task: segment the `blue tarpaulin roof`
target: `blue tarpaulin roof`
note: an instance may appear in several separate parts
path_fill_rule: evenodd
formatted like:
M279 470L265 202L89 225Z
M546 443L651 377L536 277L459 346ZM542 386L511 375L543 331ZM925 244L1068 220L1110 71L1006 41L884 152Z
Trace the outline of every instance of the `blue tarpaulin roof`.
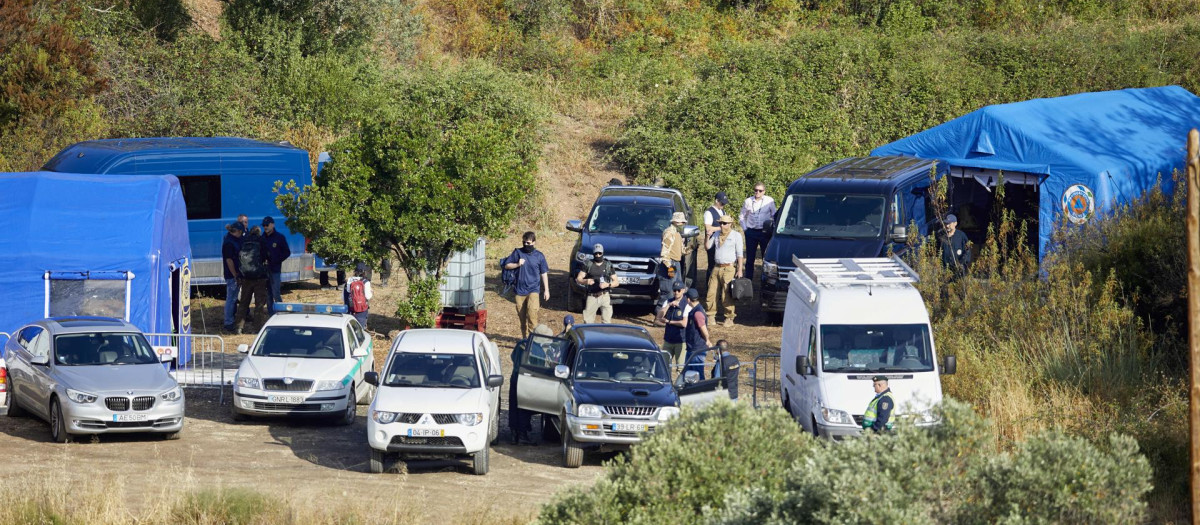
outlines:
M988 106L932 128L874 149L872 155L906 155L943 161L951 166L1041 174L1039 205L1039 253L1044 253L1052 231L1062 220L1064 200L1082 206L1078 184L1086 187L1094 197L1094 209L1099 214L1139 197L1161 178L1164 191L1173 192L1172 171L1183 169L1187 131L1200 125L1200 98L1178 85L1091 93Z
M190 259L186 211L178 180L173 176L141 176L89 175L36 172L0 174L0 259L0 331L11 332L32 321L45 317L47 294L46 272L54 279L124 280L127 272L133 272L129 301L130 321L145 332L171 332L173 301L170 276L173 264Z

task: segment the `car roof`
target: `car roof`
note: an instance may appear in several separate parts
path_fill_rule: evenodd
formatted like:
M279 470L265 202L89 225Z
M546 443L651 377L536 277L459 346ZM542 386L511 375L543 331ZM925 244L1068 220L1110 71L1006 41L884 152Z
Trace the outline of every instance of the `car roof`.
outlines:
M575 326L572 331L578 338L580 349L586 350L590 348L659 350L656 344L645 329L637 326L614 324L584 324Z
M271 326L309 327L324 328L335 328L340 329L346 325L353 316L349 314L330 314L290 312L277 312L264 324L263 328Z
M483 336L476 331L456 329L410 329L402 332L397 336L392 347L392 352L404 352L421 353L432 352L454 354L473 354L477 341Z
M788 194L812 191L839 191L853 193L884 193L916 176L929 176L929 170L937 161L903 156L886 156L882 157L853 157L839 160L816 169L795 180L788 188Z
M105 317L79 316L64 316L44 319L34 324L40 324L53 333L59 334L72 333L115 332L142 332L136 326L121 319Z

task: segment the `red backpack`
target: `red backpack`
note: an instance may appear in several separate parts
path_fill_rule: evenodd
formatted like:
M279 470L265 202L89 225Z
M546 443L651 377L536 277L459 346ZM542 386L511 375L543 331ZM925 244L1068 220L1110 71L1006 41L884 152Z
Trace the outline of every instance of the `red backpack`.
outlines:
M360 313L368 310L368 302L365 295L365 289L364 280L355 280L350 283L350 309L351 313Z

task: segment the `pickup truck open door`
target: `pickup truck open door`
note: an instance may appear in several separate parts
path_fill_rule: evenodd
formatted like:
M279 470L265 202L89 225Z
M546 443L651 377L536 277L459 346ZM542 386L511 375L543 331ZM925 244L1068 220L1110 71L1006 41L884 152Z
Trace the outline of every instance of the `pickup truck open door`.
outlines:
M517 353L520 361L513 366L518 367L517 387L517 399L519 408L545 414L557 414L559 409L558 389L562 380L554 375L554 368L564 362L568 341L561 338L533 334L518 343Z
M718 358L712 363L686 365L675 381L675 386L682 406L703 406L719 398L729 399L729 393L726 386L725 372L722 368L722 360ZM691 363L696 356L711 353L719 355L719 350L713 348L689 353L684 363Z

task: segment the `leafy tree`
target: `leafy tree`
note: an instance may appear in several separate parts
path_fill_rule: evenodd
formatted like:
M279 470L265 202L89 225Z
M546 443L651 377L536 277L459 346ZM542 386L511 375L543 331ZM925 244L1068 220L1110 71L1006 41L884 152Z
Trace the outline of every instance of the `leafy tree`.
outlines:
M270 55L276 37L280 31L297 35L300 40L301 51L306 55L330 51L344 52L357 50L372 39L383 4L382 0L224 0L227 5L224 12L224 18L233 34L241 37L256 56Z
M301 188L290 182L276 199L291 229L312 238L312 249L335 263L374 262L389 254L395 257L410 280L410 295L421 299L401 316L411 321L429 320L421 314L431 308L428 283L416 284L425 279L440 281L442 268L451 253L469 248L478 237L493 235L509 224L521 200L532 189L540 140L538 129L541 111L523 100L518 86L505 77L479 67L449 73L427 72L400 81L388 98L394 102L362 125L358 132L332 145L332 158L312 186Z

